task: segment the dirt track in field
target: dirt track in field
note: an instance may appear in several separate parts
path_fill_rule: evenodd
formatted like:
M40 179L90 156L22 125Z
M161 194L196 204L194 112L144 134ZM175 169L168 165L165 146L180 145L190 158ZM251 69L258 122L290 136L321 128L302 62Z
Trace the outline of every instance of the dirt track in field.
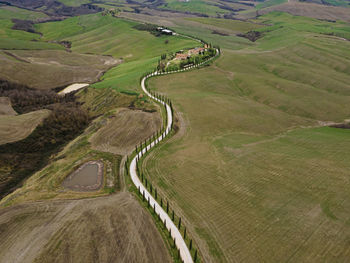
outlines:
M0 210L0 263L31 262L82 262L86 263L93 262L171 262L168 251L150 216L129 193L123 192L111 196L93 199L62 201L49 201L18 205Z

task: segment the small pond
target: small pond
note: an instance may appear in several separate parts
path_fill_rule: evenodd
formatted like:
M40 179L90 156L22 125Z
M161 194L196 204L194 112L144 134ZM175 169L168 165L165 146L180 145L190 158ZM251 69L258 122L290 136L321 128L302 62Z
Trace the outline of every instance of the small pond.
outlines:
M103 163L100 161L90 161L80 166L76 171L75 171L66 178L63 183L63 187L76 191L95 191L101 188L103 183Z

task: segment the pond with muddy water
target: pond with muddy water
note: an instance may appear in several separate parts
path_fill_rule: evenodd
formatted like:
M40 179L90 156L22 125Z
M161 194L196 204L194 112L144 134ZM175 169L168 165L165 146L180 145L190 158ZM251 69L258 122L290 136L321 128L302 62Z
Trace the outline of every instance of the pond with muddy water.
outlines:
M104 167L103 162L99 161L90 161L85 163L67 177L62 184L64 188L75 191L94 191L98 190L102 187L103 183L103 175Z

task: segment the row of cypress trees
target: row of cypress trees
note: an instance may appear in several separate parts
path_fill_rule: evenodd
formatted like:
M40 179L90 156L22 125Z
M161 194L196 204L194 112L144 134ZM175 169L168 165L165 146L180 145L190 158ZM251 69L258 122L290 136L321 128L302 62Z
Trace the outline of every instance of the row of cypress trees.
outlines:
M147 190L148 188L150 193L156 201L160 200L160 206L165 210L168 215L171 215L171 218L174 223L176 222L176 218L174 209L170 209L169 200L164 201L159 195L158 191L140 170L139 162L140 158L137 157L136 162L137 176L138 174L139 178L144 185ZM164 134L166 130L163 126L163 129L161 129L154 134L148 139L136 146L135 149L136 154L141 153L141 157L144 155L141 150L146 149L145 153L147 153L147 146L154 142L155 144L159 143L158 137L159 139L160 135L164 140ZM188 241L188 245L190 252L194 249L194 254L193 259L197 263L198 255L197 249L193 248L193 241L188 237L187 228L183 225L181 217L178 217L177 226L180 232L183 226L183 237L185 241ZM149 90L147 91L154 97L164 102L165 103L164 108L165 106L166 117L165 124L167 124L167 117L166 104L168 104L171 109L171 113L173 118L173 106L171 100L165 96ZM146 201L149 208L150 208L150 199L146 200L144 191L142 194L140 188L137 189L144 202ZM155 72L147 72L140 78L140 82L145 77L149 76ZM125 169L128 176L128 171L129 159L127 155L127 159L125 163ZM173 248L176 248L176 240L177 239L173 238ZM220 47L214 46L219 52L218 56L221 52ZM177 254L179 260L180 258L180 252L177 248ZM163 222L165 229L168 230L166 226L166 221ZM155 206L154 204L153 209L154 213L156 214ZM171 237L171 228L169 231L169 237ZM160 215L158 212L158 219L161 220ZM171 128L170 132L173 127L173 122ZM164 126L167 127L167 125Z

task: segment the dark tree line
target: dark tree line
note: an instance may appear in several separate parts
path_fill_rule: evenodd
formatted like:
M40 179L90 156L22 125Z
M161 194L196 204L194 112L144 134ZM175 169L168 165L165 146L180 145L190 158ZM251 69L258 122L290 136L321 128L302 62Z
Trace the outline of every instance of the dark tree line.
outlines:
M46 108L50 109L53 105L58 103L63 104L61 103L75 102L75 96L72 94L61 96L57 95L57 93L51 90L38 90L32 89L24 85L11 82L4 80L0 80L0 97L9 97L11 101L12 106L17 113L21 114L33 111Z
M22 85L0 81L0 96L8 96L15 107L15 110L20 113L24 113L33 110L47 108L51 110L50 114L29 136L22 140L16 142L0 145L0 172L2 167L10 167L11 171L6 176L0 173L0 198L14 190L24 179L42 168L48 163L50 155L60 150L62 146L80 134L89 123L90 119L88 113L80 107L80 104L74 101L74 96L67 96L61 98L51 91L32 90Z

